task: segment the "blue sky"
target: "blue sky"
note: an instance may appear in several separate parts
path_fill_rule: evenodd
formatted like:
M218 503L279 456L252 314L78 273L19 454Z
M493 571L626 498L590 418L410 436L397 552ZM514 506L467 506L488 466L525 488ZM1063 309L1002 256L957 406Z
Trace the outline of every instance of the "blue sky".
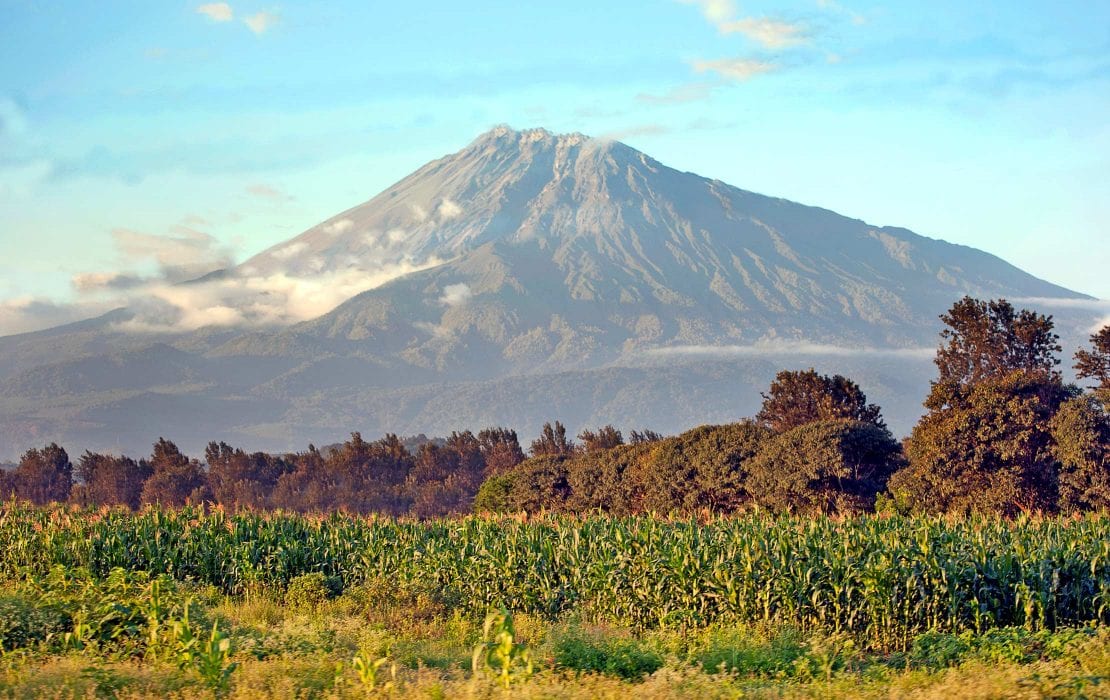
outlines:
M496 123L616 137L674 167L721 179L739 187L830 208L847 215L989 250L1043 278L1106 299L1110 291L1110 2L942 2L657 0L541 3L497 2L154 2L48 3L35 0L0 0L0 334L78 317L113 301L89 295L97 274L186 274L246 257L370 197L430 159L457 150Z

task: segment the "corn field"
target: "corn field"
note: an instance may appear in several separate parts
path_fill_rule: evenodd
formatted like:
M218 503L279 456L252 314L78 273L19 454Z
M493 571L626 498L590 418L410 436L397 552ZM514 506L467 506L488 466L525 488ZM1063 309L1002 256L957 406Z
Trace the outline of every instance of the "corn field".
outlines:
M1033 630L1110 621L1110 517L1103 515L1074 519L942 519L927 517L792 518L757 515L708 521L605 517L471 518L422 522L337 515L315 518L289 514L227 514L218 510L84 511L64 508L40 509L10 504L0 506L0 578L43 574L56 565L83 569L100 578L117 566L215 586L232 595L283 589L296 576L317 571L349 588L375 579L434 593L450 605L480 616L496 605L552 619L573 611L642 628L696 626L719 622L791 624L802 629L852 634L873 648L905 649L917 634L1021 626Z

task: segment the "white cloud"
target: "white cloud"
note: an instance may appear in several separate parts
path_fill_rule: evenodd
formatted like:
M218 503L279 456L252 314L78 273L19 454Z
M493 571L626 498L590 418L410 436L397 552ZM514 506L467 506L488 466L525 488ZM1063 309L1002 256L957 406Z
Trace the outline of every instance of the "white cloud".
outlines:
M324 232L330 235L338 235L350 230L354 227L354 222L350 219L344 218L326 224L322 227Z
M71 281L74 289L78 292L83 294L122 290L136 287L142 285L146 280L140 276L126 273L110 272L99 272L75 274Z
M459 205L450 199L445 198L438 206L436 211L437 217L441 222L456 218L462 215L463 211Z
M415 204L410 205L414 219L418 222L421 223L425 222L428 218L428 213L424 208Z
M279 273L271 275L233 275L200 283L183 285L151 284L127 299L127 307L134 312L134 318L118 324L121 329L139 332L185 332L208 326L261 327L286 325L315 318L331 310L347 299L403 275L440 264L438 259L419 264L409 261L383 266L372 270L349 268L344 270L301 276Z
M737 11L735 3L731 0L680 0L683 4L694 5L698 6L705 18L716 26L735 17Z
M407 237L407 233L404 229L398 228L393 228L386 233L389 243L395 244L403 242Z
M251 31L257 35L261 35L271 28L278 22L279 18L278 14L262 11L247 17L243 21Z
M774 71L778 68L776 64L759 60L743 58L723 59L699 60L693 61L691 65L696 72L701 73L711 72L719 75L724 78L736 81L746 81L756 76Z
M761 18L747 18L726 22L719 25L719 29L723 34L739 33L758 43L766 49L781 49L808 43L808 38L804 27L799 24L763 17Z
M297 256L308 247L306 242L302 241L297 241L284 246L272 252L271 256L276 259L281 260L288 260Z
M450 284L445 287L442 295L439 299L439 303L451 306L455 306L463 303L471 297L472 293L470 288L466 283Z
M227 22L233 20L233 12L232 7L227 3L221 2L203 4L195 8L197 12L206 16L210 19L217 22Z
M129 264L140 263L152 260L157 263L163 276L170 281L182 281L195 278L218 269L229 267L232 263L230 251L223 247L212 235L181 225L171 227L171 233L166 235L148 234L125 228L114 229L111 233L120 256Z
M935 347L880 348L864 346L854 346L850 347L800 341L779 341L758 343L744 346L734 345L681 345L647 349L644 354L655 357L684 356L719 357L770 357L796 355L836 356L851 357L863 356L886 357L899 357L909 359L928 359L933 357L936 351Z

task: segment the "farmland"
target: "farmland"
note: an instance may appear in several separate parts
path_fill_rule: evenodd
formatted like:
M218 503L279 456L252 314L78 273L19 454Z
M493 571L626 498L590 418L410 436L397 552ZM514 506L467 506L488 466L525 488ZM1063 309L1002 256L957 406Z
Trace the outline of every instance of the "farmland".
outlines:
M228 514L218 509L85 510L69 507L35 508L9 503L0 514L0 569L5 691L11 695L270 695L345 696L371 692L434 697L523 693L542 697L620 695L635 691L646 696L760 694L801 696L951 694L954 683L972 694L1080 697L1110 691L1110 633L1110 518L1101 514L1070 518L910 517L799 518L758 514L680 519L591 516L475 517L422 521L340 515ZM487 614L501 609L513 617L494 619L483 629Z

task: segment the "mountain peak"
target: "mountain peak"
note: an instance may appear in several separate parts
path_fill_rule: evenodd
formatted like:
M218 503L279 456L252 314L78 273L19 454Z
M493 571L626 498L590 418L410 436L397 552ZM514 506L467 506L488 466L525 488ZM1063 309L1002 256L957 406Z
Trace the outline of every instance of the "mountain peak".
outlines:
M593 140L590 136L577 132L557 134L543 127L539 127L517 130L506 124L499 124L482 134L471 143L471 147L490 145L501 146L513 144L518 146L539 143L552 146L574 146Z

